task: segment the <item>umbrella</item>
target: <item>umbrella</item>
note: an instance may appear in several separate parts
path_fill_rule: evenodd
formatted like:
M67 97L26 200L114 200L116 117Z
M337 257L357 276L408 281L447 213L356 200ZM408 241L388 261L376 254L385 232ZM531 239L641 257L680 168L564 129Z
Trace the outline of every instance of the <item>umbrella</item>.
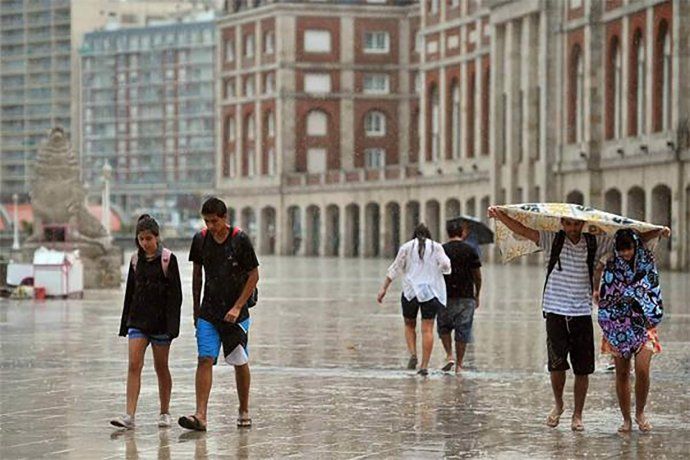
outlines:
M448 220L448 222L467 224L469 225L470 237L476 244L481 245L490 244L494 242L494 234L487 224L475 217L466 215L462 215Z
M524 203L526 204L504 205L496 207L512 218L532 229L555 232L561 229L561 218L569 218L584 221L583 232L613 235L621 228L631 228L640 232L664 228L661 226L636 220L581 205L566 203ZM536 244L513 233L499 221L495 219L496 233L496 241L505 263L519 256L541 251ZM656 244L651 241L647 244Z

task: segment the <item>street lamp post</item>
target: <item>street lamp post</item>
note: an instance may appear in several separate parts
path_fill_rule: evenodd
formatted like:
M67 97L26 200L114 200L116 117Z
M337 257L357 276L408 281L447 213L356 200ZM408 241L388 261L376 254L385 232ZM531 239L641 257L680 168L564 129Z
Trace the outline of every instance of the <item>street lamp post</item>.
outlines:
M14 193L12 197L14 206L13 213L13 241L12 250L20 250L19 235L19 229L18 206L18 201L19 199L18 194Z
M102 209L101 222L105 229L108 235L110 235L110 181L112 174L112 168L106 159L106 161L103 166L102 172L103 182L102 200L101 203Z

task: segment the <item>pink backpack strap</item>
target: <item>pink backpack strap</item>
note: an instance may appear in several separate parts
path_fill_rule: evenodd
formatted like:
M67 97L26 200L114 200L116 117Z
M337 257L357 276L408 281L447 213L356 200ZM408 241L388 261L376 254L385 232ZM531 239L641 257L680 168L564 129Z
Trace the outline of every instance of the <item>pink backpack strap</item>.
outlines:
M167 248L163 248L162 251L161 258L161 262L164 275L167 278L168 273L168 269L172 253L172 251L171 250Z
M232 238L233 238L243 230L238 226L234 226L232 230L231 237Z
M135 272L138 261L138 251L136 251L131 257L130 263L133 271Z

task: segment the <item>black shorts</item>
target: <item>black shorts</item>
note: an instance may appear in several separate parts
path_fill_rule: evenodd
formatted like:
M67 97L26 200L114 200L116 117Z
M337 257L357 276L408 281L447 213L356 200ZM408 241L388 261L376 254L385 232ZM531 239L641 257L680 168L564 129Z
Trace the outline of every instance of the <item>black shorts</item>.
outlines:
M418 302L416 297L408 301L403 294L401 297L402 311L403 317L407 319L416 319L419 311L421 308L421 317L426 320L431 319L433 320L440 308L444 306L435 298L425 302Z
M569 369L568 354L575 375L588 375L594 372L595 364L593 326L591 316L565 316L552 313L546 313L547 350L548 354L548 371L565 371Z

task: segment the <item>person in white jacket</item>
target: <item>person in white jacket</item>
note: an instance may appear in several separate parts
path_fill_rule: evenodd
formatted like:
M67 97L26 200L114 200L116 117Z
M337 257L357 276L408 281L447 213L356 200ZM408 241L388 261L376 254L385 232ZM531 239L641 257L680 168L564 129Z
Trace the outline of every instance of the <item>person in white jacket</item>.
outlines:
M443 274L451 274L451 263L441 244L432 240L430 230L421 222L415 229L411 240L401 246L395 259L388 269L386 278L377 296L377 301L381 304L392 281L398 277L402 277L402 310L405 326L405 335L409 354L408 369L416 369L418 361L416 350L416 321L418 313L421 309L422 323L422 360L418 374L424 376L428 375L428 366L434 342L433 328L437 312L446 306L446 288Z

